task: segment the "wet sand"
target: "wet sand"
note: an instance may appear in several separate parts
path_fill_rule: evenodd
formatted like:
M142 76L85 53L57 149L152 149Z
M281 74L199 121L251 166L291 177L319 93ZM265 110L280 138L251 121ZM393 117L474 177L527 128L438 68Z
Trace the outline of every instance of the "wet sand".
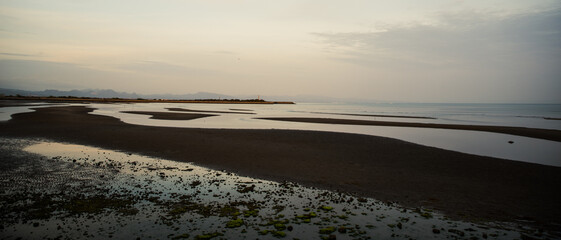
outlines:
M95 146L185 162L190 162L217 169L223 169L241 174L265 179L293 181L306 185L354 193L358 195L401 204L407 207L426 207L441 211L452 217L468 220L503 221L513 221L524 220L524 224L559 230L561 175L561 168L471 155L424 146L388 138L354 134L287 130L242 130L173 128L142 126L127 124L115 118L86 114L94 109L83 107L53 107L37 109L33 112L13 115L11 120L0 123L0 135L10 137L40 137L54 140Z
M536 138L561 142L561 130L545 129L541 129L521 127L496 126L474 125L446 124L425 123L407 122L374 121L370 120L335 119L331 118L300 118L276 117L274 118L258 118L265 120L287 121L294 122L316 123L331 124L363 125L380 126L405 127L428 128L434 128L459 130L480 131L500 133Z

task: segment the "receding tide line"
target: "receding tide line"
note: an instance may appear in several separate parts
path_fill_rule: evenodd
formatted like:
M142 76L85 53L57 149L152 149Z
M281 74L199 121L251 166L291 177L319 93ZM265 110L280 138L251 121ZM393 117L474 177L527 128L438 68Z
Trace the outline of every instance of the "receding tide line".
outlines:
M559 130L518 127L500 126L476 125L443 124L427 123L403 122L376 121L368 120L332 119L334 118L300 118L278 117L273 118L257 118L255 119L274 120L281 121L300 122L311 123L334 124L359 125L386 126L399 127L435 128L459 130L480 131L500 133L528 137L536 138L561 142L561 131Z

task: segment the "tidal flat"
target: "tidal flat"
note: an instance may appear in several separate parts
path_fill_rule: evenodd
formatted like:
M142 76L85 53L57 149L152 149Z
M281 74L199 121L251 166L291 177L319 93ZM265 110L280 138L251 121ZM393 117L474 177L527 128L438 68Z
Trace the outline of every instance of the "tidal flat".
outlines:
M450 219L437 211L424 208L406 208L394 203L382 202L375 199L356 196L352 194L307 187L291 182L277 182L245 177L230 172L213 170L190 163L172 161L92 147L51 141L44 139L14 138L0 138L1 189L0 193L1 215L0 235L2 239L100 239L272 239L481 239L556 238L547 232L513 223L487 222L472 223Z

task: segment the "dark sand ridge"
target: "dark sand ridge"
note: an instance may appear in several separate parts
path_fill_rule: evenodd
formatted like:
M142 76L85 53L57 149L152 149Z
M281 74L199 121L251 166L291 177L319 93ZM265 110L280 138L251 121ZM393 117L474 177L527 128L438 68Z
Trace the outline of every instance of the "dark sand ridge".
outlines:
M152 119L171 120L190 120L207 117L213 116L217 115L207 114L185 113L174 113L162 112L140 111L122 111L122 113L137 114L146 115L150 115L151 120Z
M311 123L334 124L361 125L383 126L404 127L433 128L478 131L501 133L522 136L536 138L561 142L561 132L560 130L519 127L496 126L478 125L443 124L427 123L403 122L376 121L368 120L335 119L329 118L305 118L283 117L276 117L272 118L259 118L257 119L284 121L299 122Z
M275 130L196 129L155 127L126 124L115 118L86 114L94 109L83 107L52 107L36 109L36 112L15 114L10 121L0 123L0 135L18 137L42 137L58 141L90 145L111 149L131 152L173 160L190 162L217 169L223 169L250 176L276 180L294 181L307 185L350 192L387 201L394 201L408 207L424 206L445 212L449 216L470 219L513 221L520 219L535 221L537 226L559 230L561 175L561 168L472 155L423 146L394 139L364 135L313 131Z

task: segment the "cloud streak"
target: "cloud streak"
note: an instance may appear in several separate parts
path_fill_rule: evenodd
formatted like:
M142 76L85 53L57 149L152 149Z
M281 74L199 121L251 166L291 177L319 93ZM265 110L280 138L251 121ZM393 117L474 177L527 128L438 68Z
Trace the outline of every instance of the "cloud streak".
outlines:
M0 55L8 56L23 57L39 57L42 55L36 54L28 54L16 53L0 52Z
M397 26L381 32L313 33L328 45L328 49L341 55L366 61L378 58L398 59L403 61L430 64L463 64L467 62L488 59L504 58L508 60L513 55L530 55L535 54L545 57L559 57L554 55L559 53L561 34L561 11L552 11L547 13L518 15L502 18L495 18L487 19L475 13L451 14L440 14L439 21L443 24L435 25Z
M433 88L436 84L443 89L438 93L444 96L448 92L463 89L480 94L483 98L491 100L525 98L525 101L544 101L561 102L561 98L551 89L561 89L561 71L558 65L561 60L561 11L557 10L502 16L498 15L480 14L475 12L449 13L437 15L437 23L430 25L395 26L379 32L312 33L322 41L328 54L334 59L376 70L383 73L392 72L391 74L380 74L399 80L401 87L419 86L421 82ZM384 79L376 78L371 81L384 81Z

